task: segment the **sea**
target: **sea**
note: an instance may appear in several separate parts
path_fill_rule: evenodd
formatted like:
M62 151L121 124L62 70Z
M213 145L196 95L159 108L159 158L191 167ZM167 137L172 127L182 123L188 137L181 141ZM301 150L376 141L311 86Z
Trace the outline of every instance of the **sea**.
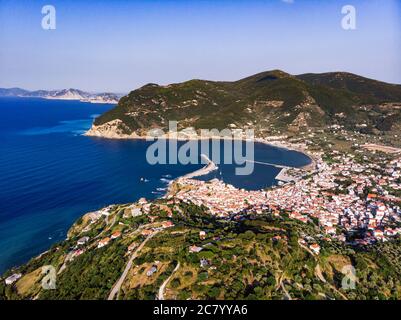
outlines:
M115 106L107 104L96 104L67 100L50 100L34 98L0 97L0 274L10 268L24 263L33 257L47 250L55 243L65 239L68 229L81 215L112 204L133 202L142 197L153 199L164 195L169 182L178 177L201 168L204 164L150 164L145 156L151 142L140 140L114 140L83 136L82 134L89 129L94 119ZM256 190L277 185L275 178L281 169L269 165L255 164L253 173L246 176L235 175L236 166L232 164L220 164L218 170L198 179L218 178L237 187L252 190ZM308 164L311 160L305 155L298 152L256 143L254 147L254 160L262 162L298 167ZM179 147L186 142L179 142Z

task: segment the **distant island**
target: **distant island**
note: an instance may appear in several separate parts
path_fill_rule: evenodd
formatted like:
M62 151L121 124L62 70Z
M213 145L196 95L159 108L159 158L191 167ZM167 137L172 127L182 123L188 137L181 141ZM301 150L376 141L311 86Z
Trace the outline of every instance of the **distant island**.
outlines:
M0 97L19 97L42 98L47 99L70 100L78 100L83 102L96 103L100 103L117 104L119 99L122 96L112 93L89 93L81 90L70 88L71 89L53 90L43 90L29 91L24 89L18 88L0 88Z

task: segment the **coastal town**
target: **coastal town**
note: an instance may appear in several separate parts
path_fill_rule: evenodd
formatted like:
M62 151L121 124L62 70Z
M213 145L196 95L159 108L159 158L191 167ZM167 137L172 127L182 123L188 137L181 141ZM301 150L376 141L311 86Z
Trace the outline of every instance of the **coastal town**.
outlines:
M238 189L219 180L204 181L182 178L177 183L181 188L173 197L184 202L189 202L207 207L214 216L229 218L239 215L245 216L252 213L259 214L267 211L277 215L285 213L291 218L307 223L311 219L315 218L326 235L344 242L355 245L364 245L387 240L401 234L401 198L392 193L400 194L401 158L397 158L384 165L367 161L360 163L355 161L355 155L349 154L342 154L334 150L331 155L332 164L322 160L323 153L313 153L314 165L306 178L299 175L288 181L283 185L266 190L249 191L242 189Z

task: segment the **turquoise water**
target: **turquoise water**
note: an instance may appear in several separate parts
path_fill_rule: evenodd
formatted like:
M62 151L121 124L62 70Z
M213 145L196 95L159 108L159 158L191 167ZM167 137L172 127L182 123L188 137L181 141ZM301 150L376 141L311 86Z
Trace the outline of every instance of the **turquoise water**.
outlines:
M48 249L52 244L65 238L67 230L78 217L87 212L101 208L110 204L131 202L143 197L150 199L162 196L170 180L199 168L203 165L149 165L146 160L146 150L150 143L139 140L111 140L87 137L80 135L90 127L94 117L113 107L112 105L102 105L69 101L17 98L0 98L0 202L0 273L11 267L25 262L34 256ZM220 165L220 170L209 177L217 176L238 187L257 189L275 184L275 177L280 169L257 164L251 176L235 176L233 165ZM304 155L297 152L255 144L255 159L266 162L296 166L306 165L310 160ZM146 182L140 180L143 176Z

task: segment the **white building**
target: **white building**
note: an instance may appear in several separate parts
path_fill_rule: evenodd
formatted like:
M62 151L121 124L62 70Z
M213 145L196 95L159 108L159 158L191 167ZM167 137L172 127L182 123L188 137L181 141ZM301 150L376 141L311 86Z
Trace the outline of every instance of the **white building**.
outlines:
M22 274L18 273L17 273L15 274L14 274L5 279L5 281L6 285L10 285L12 284L20 278L21 278Z

